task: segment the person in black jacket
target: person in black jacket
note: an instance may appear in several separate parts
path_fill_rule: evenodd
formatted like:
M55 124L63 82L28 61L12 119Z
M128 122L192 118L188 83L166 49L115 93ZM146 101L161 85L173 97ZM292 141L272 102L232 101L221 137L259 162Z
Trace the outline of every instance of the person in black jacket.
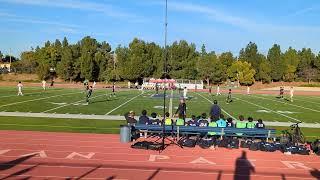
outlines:
M218 104L217 100L214 100L214 102L212 106L210 111L210 115L211 119L218 120L220 117L221 113L221 109Z
M142 114L139 118L139 119L138 123L141 124L145 124L146 125L151 124L150 121L149 117L147 116L147 112L148 111L144 110L143 109Z
M183 120L185 120L186 116L186 107L187 109L186 105L185 100L186 99L182 98L181 97L180 102L178 109L177 109L175 114L177 115L175 116L182 117Z

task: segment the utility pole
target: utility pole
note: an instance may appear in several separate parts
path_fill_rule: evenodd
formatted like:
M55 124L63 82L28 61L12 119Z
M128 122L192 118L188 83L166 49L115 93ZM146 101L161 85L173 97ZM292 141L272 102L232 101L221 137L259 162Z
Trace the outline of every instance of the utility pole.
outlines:
M9 50L9 58L10 62L9 67L9 72L11 72L11 64L12 60L11 57L11 47Z

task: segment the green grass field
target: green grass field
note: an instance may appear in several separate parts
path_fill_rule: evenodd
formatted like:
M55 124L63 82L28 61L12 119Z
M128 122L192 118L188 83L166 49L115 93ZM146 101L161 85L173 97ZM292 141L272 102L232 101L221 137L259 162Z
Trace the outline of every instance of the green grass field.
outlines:
M24 96L16 96L16 87L0 87L0 112L25 112L38 113L43 112L48 113L67 114L110 115L116 115L123 116L123 114L131 110L135 111L138 116L144 108L150 113L155 112L162 114L163 97L158 98L152 97L155 91L146 91L143 93L137 90L129 90L118 91L115 97L110 97L111 91L106 89L99 89L94 91L89 105L85 105L85 94L83 90L79 89L63 89L61 88L49 89L44 93L40 87L27 87L23 89ZM188 96L192 97L187 101L187 114L189 118L192 115L199 115L204 112L208 114L213 100L217 99L227 118L230 116L236 118L240 115L247 117L251 116L255 119L261 118L265 121L294 122L299 121L311 123L320 123L320 97L310 96L294 96L294 102L278 99L274 96L270 95L251 95L233 94L233 103L227 104L225 101L226 95L216 96L211 96L207 93L197 92L189 92ZM1 129L43 130L54 131L58 129L63 131L78 132L91 132L114 133L118 132L117 128L123 121L109 121L70 119L59 119L42 118L1 117L0 121ZM171 107L170 105L170 98L166 98L167 112L172 106L173 113L177 107L179 102L179 98L173 98ZM175 97L179 97L178 92L174 92L168 91L169 96L172 93ZM57 126L62 126L51 129L48 126L55 126L55 122L59 122ZM315 136L314 132L309 136Z

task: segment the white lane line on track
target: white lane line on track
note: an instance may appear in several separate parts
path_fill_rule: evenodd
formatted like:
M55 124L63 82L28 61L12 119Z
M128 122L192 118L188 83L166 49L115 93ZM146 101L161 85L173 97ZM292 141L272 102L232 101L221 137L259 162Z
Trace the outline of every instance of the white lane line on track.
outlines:
M73 104L78 103L82 101L84 101L84 99L74 102L59 106L48 110L41 112L44 113L58 109L60 109L60 108L68 106ZM98 97L105 96L105 94L100 94L102 95L98 95L91 98L89 99L94 99Z
M293 120L299 122L303 122L295 118L282 114L278 112L265 107L251 102L246 100L241 99L237 97L234 97L234 98L244 102L246 102L250 104L261 108L267 110L271 112L275 112L274 113L282 116Z
M9 106L13 105L20 104L28 102L38 101L40 100L47 99L55 97L58 97L71 94L77 94L82 92L72 92L74 93L69 93L57 95L45 97L36 99L34 99L23 101L12 103L7 104L3 105L0 106L0 108L3 107Z
M123 103L117 107L106 113L105 115L108 115L116 110L130 102L136 98L144 94L143 90L140 94L134 97Z
M237 118L236 118L230 114L222 108L221 109L222 111L230 117L234 119L235 120L237 120ZM209 99L202 95L198 93L195 94L199 94L198 95L205 99L212 104L214 103Z
M304 107L299 105L292 104L284 102L283 102L276 100L271 99L257 96L253 95L250 97L253 97L267 100L280 103L296 107L301 108L312 111L316 112L320 112L320 110L316 110L311 108Z

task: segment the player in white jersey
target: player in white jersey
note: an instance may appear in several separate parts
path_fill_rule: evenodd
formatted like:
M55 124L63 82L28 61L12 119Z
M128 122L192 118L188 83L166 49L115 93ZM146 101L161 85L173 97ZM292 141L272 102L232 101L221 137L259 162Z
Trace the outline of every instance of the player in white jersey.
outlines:
M221 95L220 90L220 86L218 84L216 92L216 96Z
M19 95L23 96L22 89L23 86L21 82L19 82L17 86L18 88L18 96L21 96Z
M251 87L247 86L247 95L250 95L250 88Z
M293 100L294 90L292 86L290 89L290 101L293 102Z
M183 98L186 99L187 99L187 90L188 92L187 87L184 87L183 94Z
M44 79L42 82L42 86L43 90L46 90L46 81Z
M97 83L94 81L92 87L94 89Z

